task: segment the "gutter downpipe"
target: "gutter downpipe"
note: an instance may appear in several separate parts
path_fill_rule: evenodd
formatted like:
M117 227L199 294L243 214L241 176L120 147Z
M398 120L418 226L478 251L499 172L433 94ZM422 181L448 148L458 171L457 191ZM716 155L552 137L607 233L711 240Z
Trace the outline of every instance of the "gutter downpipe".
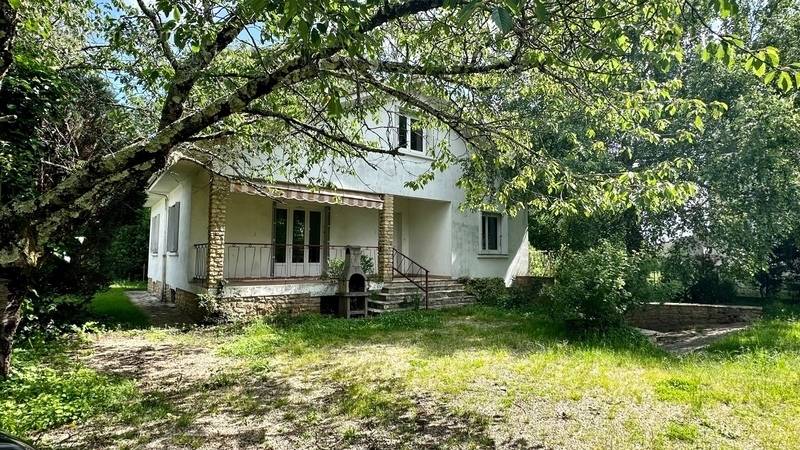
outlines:
M160 301L165 303L167 302L166 289L166 272L167 254L166 250L167 242L167 231L168 199L168 195L166 194L155 192L151 192L152 194L162 196L164 201L164 218L162 230L163 244L161 247L161 280L162 284Z

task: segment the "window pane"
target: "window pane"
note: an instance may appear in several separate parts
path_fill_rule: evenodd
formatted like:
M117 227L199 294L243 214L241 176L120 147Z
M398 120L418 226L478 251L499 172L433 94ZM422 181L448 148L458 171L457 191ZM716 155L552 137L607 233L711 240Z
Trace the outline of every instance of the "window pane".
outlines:
M487 216L487 250L498 250L498 218L495 216Z
M317 211L309 211L309 263L319 263L320 261L321 226L321 212Z
M407 138L408 130L407 117L403 115L399 115L398 140L398 146L401 148L408 148Z
M275 227L275 262L280 263L286 263L286 247L287 225L287 209L276 209L274 221Z
M417 151L423 151L423 134L422 130L419 126L417 120L411 119L411 149Z
M292 243L295 244L292 248L292 263L301 263L305 261L304 252L305 230L305 210L293 210L292 237Z

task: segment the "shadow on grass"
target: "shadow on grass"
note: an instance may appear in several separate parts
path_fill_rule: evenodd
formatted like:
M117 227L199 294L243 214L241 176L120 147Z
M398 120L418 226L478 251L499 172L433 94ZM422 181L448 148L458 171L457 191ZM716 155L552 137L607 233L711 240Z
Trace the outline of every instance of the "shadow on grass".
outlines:
M269 448L273 445L306 448L316 445L322 448L394 448L402 444L415 448L434 447L443 442L452 442L456 447L493 448L482 421L466 414L454 414L430 398L404 395L401 383L392 380L362 385L333 379L322 373L285 377L267 367L248 370L232 366L214 366L214 360L197 367L182 366L176 371L162 370L183 359L196 359L198 350L167 344L146 344L139 349L111 346L99 349L98 358L110 364L97 370L110 376L136 379L142 386L142 392L124 408L74 427L65 428L48 439L58 448L108 448L156 446L160 448Z

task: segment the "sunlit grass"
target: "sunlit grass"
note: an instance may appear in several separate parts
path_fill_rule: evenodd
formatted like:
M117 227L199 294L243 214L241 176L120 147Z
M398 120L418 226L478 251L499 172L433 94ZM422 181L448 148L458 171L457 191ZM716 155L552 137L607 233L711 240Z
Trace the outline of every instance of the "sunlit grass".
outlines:
M133 285L129 283L124 285L120 284L114 284L108 289L98 293L93 297L89 307L90 312L94 316L102 323L111 327L134 328L144 328L150 326L150 321L147 315L139 308L131 302L129 298L125 295L125 290L131 290Z
M252 365L277 364L290 373L323 369L329 379L350 387L343 401L343 410L359 416L394 405L402 409L414 394L431 394L466 411L513 416L520 404L578 405L589 401L599 403L609 417L603 427L625 418L618 427L608 431L622 448L647 443L653 448L727 446L782 448L800 440L800 338L800 323L793 320L767 320L746 331L720 341L706 351L680 357L659 350L635 333L622 332L616 335L577 340L571 338L569 333L534 315L521 315L483 308L453 311L403 314L364 321L315 318L279 323L257 322L245 328L239 338L223 348L225 354L247 359ZM573 433L589 442L603 442L603 430L577 429ZM659 411L667 411L670 417L658 417Z

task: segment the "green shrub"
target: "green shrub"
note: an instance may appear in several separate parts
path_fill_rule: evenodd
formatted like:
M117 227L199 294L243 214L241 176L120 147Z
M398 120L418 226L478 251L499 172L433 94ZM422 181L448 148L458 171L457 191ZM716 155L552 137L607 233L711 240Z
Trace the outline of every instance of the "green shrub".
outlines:
M626 288L626 277L630 271L630 261L624 250L604 241L599 245L584 252L567 252L563 255L552 287L550 291L553 299L549 313L554 319L564 321L584 329L601 329L610 328L622 324L625 312L636 303L636 299Z
M553 285L549 290L551 301L549 305L549 313L555 319L567 322L582 329L607 329L622 325L625 313L632 307L643 302L661 302L671 300L683 290L681 283L673 280L665 280L662 274L663 259L652 255L644 254L628 255L623 248L604 241L595 247L583 252L566 252L560 262Z
M326 274L325 274L327 278L332 279L337 279L341 277L344 269L344 260L340 258L331 258L328 262L328 266Z
M373 258L364 254L360 254L360 264L362 272L366 275L373 274L375 271Z
M636 300L640 302L662 302L675 300L680 297L685 288L683 283L678 279L668 276L665 258L655 255L644 253L640 253L628 257L631 263L629 272L626 277L626 287Z
M541 284L537 284L530 286L518 286L506 287L503 279L499 278L477 278L464 280L466 294L476 297L476 303L482 305L508 309L528 309L541 307L545 300L542 295L542 288Z
M721 303L729 303L736 295L736 285L732 277L723 270L712 257L705 255L696 255L683 248L674 248L664 262L664 274L666 279L675 281L685 287L679 296L682 300L691 302L716 304Z
M466 280L465 287L465 291L476 298L476 302L482 305L498 307L505 307L510 299L510 294L502 278L475 278Z

